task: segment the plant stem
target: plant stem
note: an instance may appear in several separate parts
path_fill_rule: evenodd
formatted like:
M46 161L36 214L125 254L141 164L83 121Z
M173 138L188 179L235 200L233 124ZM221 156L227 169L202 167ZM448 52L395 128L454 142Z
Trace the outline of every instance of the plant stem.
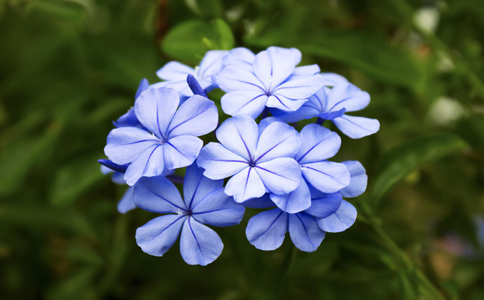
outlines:
M432 295L432 299L437 300L444 300L446 299L441 293L434 285L418 268L398 246L386 233L382 228L380 220L375 217L366 203L362 203L363 212L366 216L374 230L377 234L385 246L393 253L396 258L398 258L407 270L414 270L418 280L423 288L424 288L429 295Z

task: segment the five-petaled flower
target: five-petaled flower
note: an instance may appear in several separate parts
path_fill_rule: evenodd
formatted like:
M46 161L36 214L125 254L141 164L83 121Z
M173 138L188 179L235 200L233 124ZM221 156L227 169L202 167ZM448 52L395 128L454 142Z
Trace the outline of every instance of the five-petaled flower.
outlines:
M240 203L252 198L262 197L268 191L273 194L280 195L286 194L296 189L301 181L301 172L298 164L293 158L297 153L301 143L298 132L292 127L282 122L274 122L270 123L262 122L258 125L253 119L245 115L240 115L227 120L216 130L216 135L220 143L210 143L203 148L197 160L199 166L205 169L204 175L212 179L221 179L233 176L226 185L225 192L229 195L234 196L235 201Z
M206 134L214 130L218 122L218 112L214 102L198 95L193 96L186 101L178 108L179 96L173 89L150 87L137 98L134 108L136 116L145 129L134 127L124 127L113 129L108 135L105 153L113 162L120 165L129 164L124 177L128 185L134 185L142 176L151 177L161 175L165 168L171 170L187 166L193 163L197 157L203 145L203 141L198 136Z
M253 59L254 63L250 64L250 51L241 49L228 54L224 61L226 65L214 78L221 89L227 93L222 98L222 110L232 116L244 114L256 119L266 107L276 108L285 111L295 111L300 107L318 90L323 87L323 79L319 74L319 67L315 65L296 68L301 60L301 52L295 48L287 49L276 47L269 47L268 49L257 54Z
M234 202L232 198L224 193L223 180L211 180L203 176L202 170L194 164L187 168L183 186L184 200L181 196L175 185L163 177L157 177L143 178L135 185L134 198L136 205L140 208L154 213L165 214L150 221L136 230L136 241L143 251L153 256L163 256L174 244L181 232L180 251L183 258L189 265L206 265L212 263L222 252L223 244L216 232L203 224L221 227L236 225L242 220L245 210L244 206Z
M273 115L287 122L294 122L315 117L325 120L331 120L343 133L351 138L356 139L364 137L376 133L379 129L380 125L379 120L347 115L346 112L358 111L363 109L370 103L370 97L368 93L363 91L349 82L335 81L333 88L323 87L310 97L308 102L304 103L297 111L289 113L281 110L271 110Z
M193 68L172 60L160 69L156 73L159 78L166 81L153 84L154 87L165 87L175 89L180 95L182 103L184 101L189 97L194 95L187 83L187 75L193 75L203 89L208 92L219 86L213 81L212 76L219 72L223 66L222 60L229 51L213 50L206 53L199 66Z
M327 160L335 155L338 151L341 145L341 138L335 133L317 124L308 124L300 132L301 146L298 153L295 157L301 168L303 179L295 191L282 195L270 194L271 198L281 210L291 213L296 213L305 210L311 206L311 198L308 183L323 193L332 193L337 192L349 185L350 181L350 173L345 165L346 164L333 162ZM267 118L274 120L276 118Z

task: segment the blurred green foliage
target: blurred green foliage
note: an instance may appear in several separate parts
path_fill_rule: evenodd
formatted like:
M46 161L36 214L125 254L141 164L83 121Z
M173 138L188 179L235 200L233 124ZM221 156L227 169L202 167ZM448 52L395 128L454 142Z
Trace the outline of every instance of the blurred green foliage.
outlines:
M0 279L0 299L376 299L484 299L484 229L476 221L484 215L484 7L481 0L416 1L334 0L248 0L124 1L100 0L6 0L0 2ZM155 71L172 58L194 66L207 50L244 46L258 52L272 45L299 48L303 53L303 64L318 63L324 72L338 72L372 95L372 102L362 115L381 120L381 132L359 141L343 137L343 146L336 160L359 160L366 166L370 178L368 192L352 201L360 213L355 226L342 234L328 234L317 253L296 252L288 240L277 252L257 251L245 238L245 224L254 211L249 210L242 224L233 228L216 228L226 246L219 260L206 267L187 266L175 246L162 259L145 255L136 245L133 232L154 215L137 209L123 216L116 212L116 204L126 188L114 185L99 172L98 158L103 158L105 140L114 120L132 106L137 85L143 76L156 83ZM215 90L210 96L218 102L221 93Z

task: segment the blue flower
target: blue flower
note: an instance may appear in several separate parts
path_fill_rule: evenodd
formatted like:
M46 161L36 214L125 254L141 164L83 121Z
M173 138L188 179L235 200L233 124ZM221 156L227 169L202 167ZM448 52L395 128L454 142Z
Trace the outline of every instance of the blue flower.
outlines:
M165 168L171 170L187 166L193 163L197 157L203 145L203 141L197 137L209 133L216 128L218 121L218 112L214 103L206 98L196 95L191 97L178 108L179 96L173 89L150 87L137 98L134 108L136 116L145 129L134 127L125 127L113 129L108 135L105 153L114 163L121 165L129 164L124 177L128 185L132 186L143 176L149 177L161 175Z
M319 74L319 67L315 65L296 68L301 59L301 52L295 48L287 49L276 47L271 47L259 53L254 58L250 69L250 50L237 48L231 51L224 60L225 66L215 77L220 88L227 93L222 98L222 108L225 113L233 116L243 114L256 118L267 107L276 108L285 111L295 111L305 103L307 99L323 86L323 79Z
M192 68L178 62L174 61L168 63L163 67L157 71L157 76L164 81L153 85L155 87L164 87L171 88L179 92L181 98L181 102L185 101L188 97L193 96L193 93L187 84L187 75L193 75L200 84L203 89L208 92L217 87L217 84L212 80L212 76L220 71L223 65L222 60L223 58L229 51L213 50L206 53L199 66Z
M356 219L357 213L353 205L343 199L343 197L356 197L360 195L365 191L367 183L367 178L365 170L359 161L348 161L343 163L347 166L351 174L351 181L349 185L340 191L328 194L320 191L309 185L311 200L311 206L303 212L293 214L285 212L278 208L262 212L256 215L249 220L246 230L246 235L250 243L260 250L268 251L277 249L281 246L288 231L293 244L302 251L309 252L316 251L323 240L326 232L336 233L344 231L353 225ZM268 202L268 196L261 197L263 198L249 200L250 207L259 208L267 208L272 206Z
M143 251L153 256L163 256L174 244L181 232L180 251L185 262L191 265L207 265L214 261L222 252L223 244L216 232L203 224L221 227L236 225L242 220L245 210L243 206L234 202L232 197L227 196L224 192L223 180L213 181L203 176L201 170L194 164L187 168L183 189L184 195L184 201L174 184L163 177L142 178L136 185L134 191L135 204L140 208L148 211L166 215L157 217L136 230L136 241Z
M205 169L204 175L215 180L233 176L226 185L225 192L229 195L234 197L235 201L240 203L252 198L257 198L263 196L268 191L273 194L280 195L286 194L296 189L301 181L301 172L298 164L293 157L298 153L301 142L297 131L292 127L282 122L273 122L269 124L263 122L258 126L253 119L245 115L240 115L227 120L217 129L216 134L219 143L210 143L203 148L197 161L199 166Z
M113 122L114 127L136 127L143 128L142 124L141 124L137 118L133 108L130 108L130 110L119 118L117 121ZM139 84L137 91L135 95L135 101L139 96L139 95L149 87L149 83L147 79L142 79L140 83Z
M300 166L303 177L303 179L297 189L290 193L283 195L270 194L271 200L282 210L291 213L296 213L305 210L311 206L311 200L310 191L308 185L310 184L318 190L325 193L333 193L341 190L350 184L350 172L345 164L333 162L327 160L335 155L338 151L341 145L341 139L336 133L332 132L328 129L317 124L309 124L302 129L300 134L301 142L301 146L298 153L295 157ZM275 118L268 118L264 120L275 120Z
M108 160L98 160L101 164L101 172L105 175L112 173L112 181L119 185L125 185L126 183L124 179L124 173L122 170L127 168L127 166L119 166L115 164ZM128 187L120 201L118 202L117 207L118 212L124 214L132 209L136 208L134 201L133 190L134 192L134 187Z
M325 120L331 120L343 133L351 138L356 139L376 133L379 129L380 125L379 120L360 117L351 116L344 113L358 111L363 109L370 103L370 97L368 93L360 90L358 87L348 82L342 82L337 80L330 84L337 84L331 89L325 86L319 90L302 106L297 111L288 113L281 110L271 110L272 114L284 121L289 122L294 122L315 117Z

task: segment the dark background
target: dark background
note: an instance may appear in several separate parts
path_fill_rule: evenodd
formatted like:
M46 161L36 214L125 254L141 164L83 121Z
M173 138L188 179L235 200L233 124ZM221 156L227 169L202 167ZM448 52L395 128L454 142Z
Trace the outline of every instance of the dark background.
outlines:
M295 0L198 1L4 0L0 3L0 299L221 299L484 299L484 43L484 3L480 0L412 1L331 0L323 1ZM288 236L282 248L273 252L257 251L245 238L245 224L254 211L248 211L240 226L216 229L226 246L220 258L207 267L189 266L182 261L177 244L162 258L151 257L136 247L134 230L156 215L138 209L121 216L115 206L125 189L101 174L96 159L104 158L103 149L112 122L132 106L138 82L144 77L156 83L155 71L172 59L196 66L206 50L244 46L258 52L272 45L299 48L303 54L302 64L318 63L324 72L338 72L371 95L372 103L358 115L380 119L382 129L375 135L355 141L345 137L336 161L359 159L365 166L370 177L367 193L352 201L360 213L354 226L342 234L328 234L316 253L295 252ZM214 90L209 96L217 102L222 93Z

